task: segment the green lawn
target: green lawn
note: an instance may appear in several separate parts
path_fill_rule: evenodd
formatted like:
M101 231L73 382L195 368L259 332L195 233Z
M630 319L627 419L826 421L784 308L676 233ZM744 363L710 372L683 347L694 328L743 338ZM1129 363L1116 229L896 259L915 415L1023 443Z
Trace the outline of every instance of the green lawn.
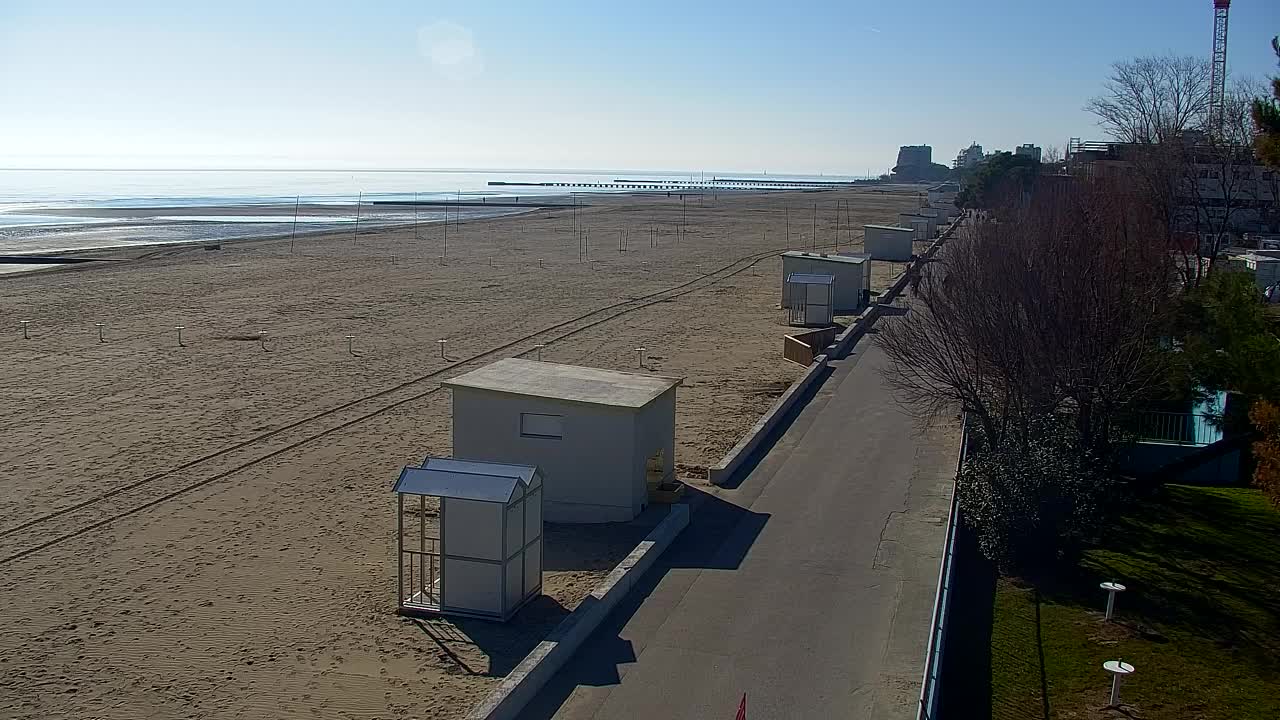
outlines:
M1100 667L1103 660L1121 658L1136 665L1136 672L1121 686L1126 715L1153 720L1173 719L1274 720L1280 717L1280 516L1256 490L1168 486L1156 500L1142 503L1108 535L1105 546L1089 550L1071 574L1034 588L1001 579L996 590L991 645L992 718L1101 718L1126 716L1104 709L1110 676ZM1116 580L1130 588L1117 599L1117 615L1113 624L1102 621L1105 593L1096 587L1103 580Z

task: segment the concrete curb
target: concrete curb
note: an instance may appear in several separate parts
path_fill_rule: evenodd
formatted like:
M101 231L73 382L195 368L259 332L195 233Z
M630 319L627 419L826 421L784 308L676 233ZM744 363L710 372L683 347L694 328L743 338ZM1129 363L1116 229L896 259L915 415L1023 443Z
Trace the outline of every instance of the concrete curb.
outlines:
M823 374L829 359L843 358L883 314L883 307L897 298L907 286L913 276L925 262L930 261L959 225L959 216L942 234L931 243L924 253L910 263L905 271L899 275L885 292L881 293L876 304L864 312L862 316L842 332L787 390L720 461L708 469L708 479L712 484L721 485L728 481L733 475L770 434L804 394Z
M823 354L817 356L801 377L794 382L787 389L727 454L715 465L708 469L708 480L715 485L724 484L761 443L777 426L780 421L799 399L818 379L822 377L827 366L828 356Z
M611 572L550 634L525 657L489 695L470 710L465 720L513 720L599 625L688 524L691 510L687 502L671 506L669 514Z

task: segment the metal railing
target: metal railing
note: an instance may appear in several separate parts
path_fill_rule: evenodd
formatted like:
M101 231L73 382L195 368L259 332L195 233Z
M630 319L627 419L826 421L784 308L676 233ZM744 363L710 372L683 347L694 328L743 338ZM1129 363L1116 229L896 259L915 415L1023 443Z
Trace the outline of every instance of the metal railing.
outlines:
M917 715L917 720L937 720L937 708L941 689L940 675L949 617L952 585L954 581L954 562L956 539L959 522L958 493L954 488L948 518L946 535L930 629L928 646ZM967 414L962 419L961 445L958 455L956 471L958 476L967 455L968 439Z
M402 606L435 609L440 606L439 584L440 574L440 556L437 538L425 538L421 549L401 549L402 568L408 572L402 572L401 579L407 586L401 586Z
M1138 442L1159 443L1194 446L1206 446L1222 439L1221 418L1210 415L1183 412L1141 411L1134 414L1126 420L1125 426L1135 437Z

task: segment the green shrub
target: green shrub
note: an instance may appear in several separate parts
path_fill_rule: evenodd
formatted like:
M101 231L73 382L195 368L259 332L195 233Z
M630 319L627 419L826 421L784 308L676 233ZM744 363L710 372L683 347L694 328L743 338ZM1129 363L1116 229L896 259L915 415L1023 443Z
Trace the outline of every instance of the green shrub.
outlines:
M1079 550L1093 535L1119 489L1106 467L1075 440L1075 434L1052 418L1030 422L1028 436L1005 441L1001 446L985 447L966 462L958 477L957 492L966 523L975 529L982 552L1006 574L1031 576Z

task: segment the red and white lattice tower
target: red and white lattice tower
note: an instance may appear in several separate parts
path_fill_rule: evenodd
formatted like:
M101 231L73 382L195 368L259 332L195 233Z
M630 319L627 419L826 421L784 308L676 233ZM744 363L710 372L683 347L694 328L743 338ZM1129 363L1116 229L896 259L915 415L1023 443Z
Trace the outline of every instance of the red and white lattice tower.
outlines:
M1230 0L1213 0L1214 10L1213 49L1211 68L1211 78L1209 112L1209 124L1213 131L1220 132L1224 121L1228 20Z

